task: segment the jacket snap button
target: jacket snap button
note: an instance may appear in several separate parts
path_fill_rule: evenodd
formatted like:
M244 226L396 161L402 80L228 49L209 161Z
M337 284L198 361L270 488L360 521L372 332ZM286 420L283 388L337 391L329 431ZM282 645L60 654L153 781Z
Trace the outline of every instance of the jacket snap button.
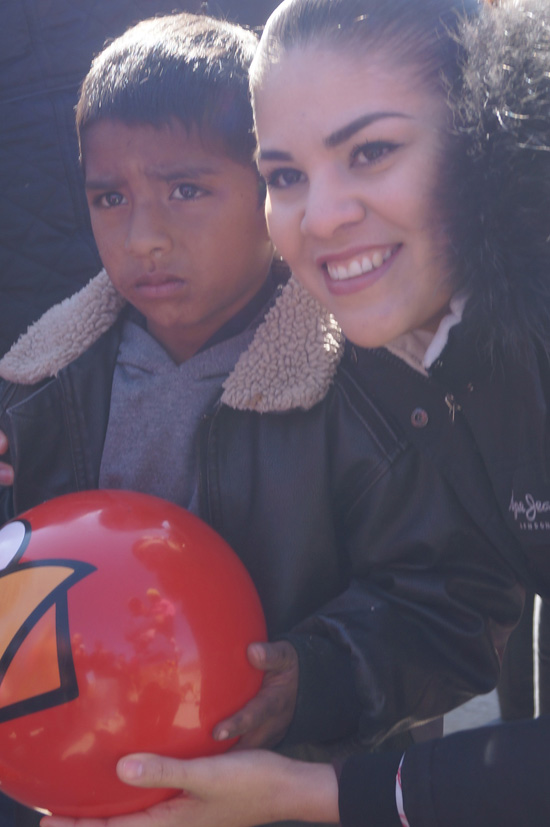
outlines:
M428 423L429 418L427 413L424 409L420 408L415 408L411 415L411 422L413 427L420 428L424 428Z

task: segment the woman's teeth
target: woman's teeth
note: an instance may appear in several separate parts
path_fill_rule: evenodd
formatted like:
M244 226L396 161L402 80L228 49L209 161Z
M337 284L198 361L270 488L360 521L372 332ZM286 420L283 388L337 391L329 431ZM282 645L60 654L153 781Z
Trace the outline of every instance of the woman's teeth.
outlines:
M394 248L388 248L384 252L376 251L370 256L365 255L360 258L355 258L351 260L346 264L327 264L327 270L331 279L336 280L343 280L353 278L369 272L381 266L392 254Z

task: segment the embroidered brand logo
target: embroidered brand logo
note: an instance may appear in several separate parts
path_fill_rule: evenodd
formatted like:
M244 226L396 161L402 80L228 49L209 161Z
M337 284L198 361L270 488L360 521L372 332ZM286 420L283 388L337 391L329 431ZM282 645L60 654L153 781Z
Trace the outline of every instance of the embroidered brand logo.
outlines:
M526 493L524 499L516 500L513 492L508 510L514 514L514 520L518 523L518 527L522 530L533 531L546 530L550 530L550 518L546 519L540 515L550 514L550 501L537 500L532 494Z

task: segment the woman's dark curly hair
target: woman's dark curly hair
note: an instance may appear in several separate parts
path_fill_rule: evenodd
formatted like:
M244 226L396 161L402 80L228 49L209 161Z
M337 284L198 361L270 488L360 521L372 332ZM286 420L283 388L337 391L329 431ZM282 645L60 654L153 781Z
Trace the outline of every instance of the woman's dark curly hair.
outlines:
M490 350L497 346L506 352L521 353L526 342L534 340L550 353L550 6L547 0L503 0L498 4L487 6L476 21L465 24L460 34L465 56L461 85L452 96L454 126L462 151L452 154L454 161L448 171L451 218L450 223L462 284L470 296L464 320Z

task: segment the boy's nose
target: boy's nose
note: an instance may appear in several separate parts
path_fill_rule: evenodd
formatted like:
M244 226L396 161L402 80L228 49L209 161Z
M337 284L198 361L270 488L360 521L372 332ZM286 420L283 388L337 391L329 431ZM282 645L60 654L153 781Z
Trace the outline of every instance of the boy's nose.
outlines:
M341 228L362 221L365 217L367 212L366 205L353 188L336 173L328 173L310 181L301 227L302 233L320 238L330 238Z
M162 210L150 205L137 205L133 208L126 238L126 250L134 256L144 257L169 250L172 244L168 224Z

